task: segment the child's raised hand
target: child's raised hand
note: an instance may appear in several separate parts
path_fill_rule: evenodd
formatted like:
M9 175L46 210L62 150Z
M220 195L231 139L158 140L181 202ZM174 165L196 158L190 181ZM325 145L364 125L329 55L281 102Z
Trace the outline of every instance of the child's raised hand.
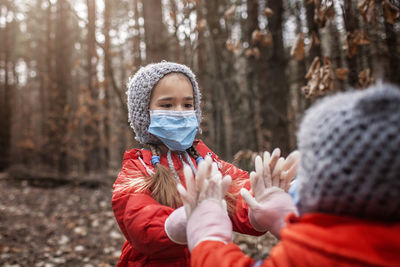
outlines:
M254 194L254 198L247 189L241 188L241 194L249 207L249 218L250 222L255 229L261 232L268 231L272 232L275 236L279 236L279 232L284 224L284 218L288 212L297 212L290 195L285 192L288 188L289 183L293 178L297 169L299 158L299 154L297 151L293 152L285 159L280 156L280 149L275 149L271 156L268 152L264 152L264 160L257 156L255 160L255 172L250 173L250 177L251 187Z
M189 166L185 166L184 173L186 181L186 189L179 183L177 188L183 202L187 216L188 217L190 216L194 208L201 202L205 200L214 200L221 203L226 210L226 202L223 200L231 184L231 177L227 176L222 179L222 174L218 170L216 163L213 163L211 157L206 157L204 161L200 162L196 175L196 179L193 178L193 174Z
M296 174L300 156L299 152L297 150L292 152L286 159L280 156L281 152L279 148L275 148L271 155L268 151L264 152L263 159L258 156L255 160L255 170L257 174L261 177L266 187L275 186L281 188L285 191L288 191L291 182Z
M224 198L231 184L231 177L226 175L223 179L216 164L212 162L211 158L208 157L199 164L196 178L194 182L192 173L190 169L185 169L186 189L181 185L177 187L180 194L186 210L188 220L187 233L188 246L190 251L199 243L205 240L218 240L226 243L231 242L232 234L232 225L226 211L226 203Z

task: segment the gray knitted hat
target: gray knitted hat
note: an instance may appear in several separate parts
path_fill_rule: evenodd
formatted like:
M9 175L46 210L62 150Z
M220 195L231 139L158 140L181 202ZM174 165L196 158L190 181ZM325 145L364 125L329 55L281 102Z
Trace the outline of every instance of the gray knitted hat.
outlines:
M201 96L195 76L188 66L170 62L162 61L163 62L148 65L139 69L129 80L127 84L127 101L129 120L130 124L136 135L136 140L143 144L151 143L152 144L160 144L159 139L148 132L148 128L150 123L149 106L152 90L158 82L160 80L166 75L172 73L181 73L188 77L193 87L194 99L194 107L199 125L201 120L201 113L200 106Z
M352 91L325 98L308 110L301 124L298 134L298 146L302 156L298 174L299 209L301 213L319 212L384 221L400 221L400 89L388 84L383 84L361 91Z

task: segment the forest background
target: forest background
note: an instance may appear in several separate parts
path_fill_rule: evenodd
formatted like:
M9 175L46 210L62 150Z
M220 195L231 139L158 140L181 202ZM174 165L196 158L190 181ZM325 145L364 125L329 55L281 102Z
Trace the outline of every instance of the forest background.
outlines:
M140 67L152 62L167 60L186 64L196 73L203 97L202 108L204 116L201 139L224 160L235 162L245 169L251 169L251 161L256 153L280 147L285 155L296 147L296 130L304 112L311 104L324 95L347 90L360 90L380 80L400 85L400 0L281 0L29 0L0 0L0 173L2 177L92 185L106 181L112 183L121 166L123 151L138 146L127 120L126 95L126 82ZM5 216L0 216L0 242L6 235ZM0 245L0 252L10 251L10 246ZM101 207L109 210L108 202ZM3 202L2 211L7 211Z
M80 178L95 173L99 174L118 170L124 151L137 145L127 121L125 86L128 79L139 67L151 62L169 60L189 65L197 75L203 97L202 107L204 114L202 140L225 160L246 160L253 153L280 147L286 153L294 149L296 128L304 111L319 95L353 88L364 88L378 78L400 85L400 47L399 0L324 1L318 0L255 1L219 0L69 0L40 0L22 1L1 0L0 5L0 168L26 169L32 174Z

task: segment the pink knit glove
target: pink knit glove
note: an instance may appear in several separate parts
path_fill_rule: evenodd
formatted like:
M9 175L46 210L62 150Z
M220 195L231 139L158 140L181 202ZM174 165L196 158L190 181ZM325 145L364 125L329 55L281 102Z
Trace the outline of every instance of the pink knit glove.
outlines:
M164 227L166 233L170 240L174 242L175 243L183 245L187 244L187 239L185 230L187 225L187 219L185 211L183 206L182 206L171 213L165 222Z
M254 229L261 232L269 231L274 235L279 238L280 230L285 226L285 218L287 214L293 212L298 213L292 199L289 194L285 192L289 188L290 182L293 178L296 172L300 154L296 151L290 154L287 159L279 158L280 154L275 150L270 157L268 152L264 153L264 161L257 155L255 162L256 172L250 173L250 177L251 187L254 194L254 198L247 189L241 188L241 194L249 207L249 220Z
M186 167L184 171L186 182L186 190L182 185L178 185L178 190L185 207L188 216L187 233L188 246L190 251L200 242L206 240L217 240L226 243L231 242L232 234L232 225L226 210L226 204L224 197L230 187L231 181L231 176L225 176L222 180L222 175L218 170L217 165L207 158L199 164L198 170L196 176L196 182L194 182L192 172Z

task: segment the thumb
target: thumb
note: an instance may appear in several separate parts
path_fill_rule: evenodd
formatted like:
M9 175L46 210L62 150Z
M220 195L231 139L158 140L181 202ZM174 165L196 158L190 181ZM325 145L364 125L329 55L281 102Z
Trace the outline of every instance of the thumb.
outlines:
M243 198L247 204L248 204L249 208L256 208L254 207L258 206L258 202L255 199L250 193L247 189L243 188L240 191L240 193Z
M229 175L225 176L222 180L221 185L222 191L221 189L222 193L221 191L222 195L222 198L224 198L224 197L227 193L230 187L232 180L231 176Z

